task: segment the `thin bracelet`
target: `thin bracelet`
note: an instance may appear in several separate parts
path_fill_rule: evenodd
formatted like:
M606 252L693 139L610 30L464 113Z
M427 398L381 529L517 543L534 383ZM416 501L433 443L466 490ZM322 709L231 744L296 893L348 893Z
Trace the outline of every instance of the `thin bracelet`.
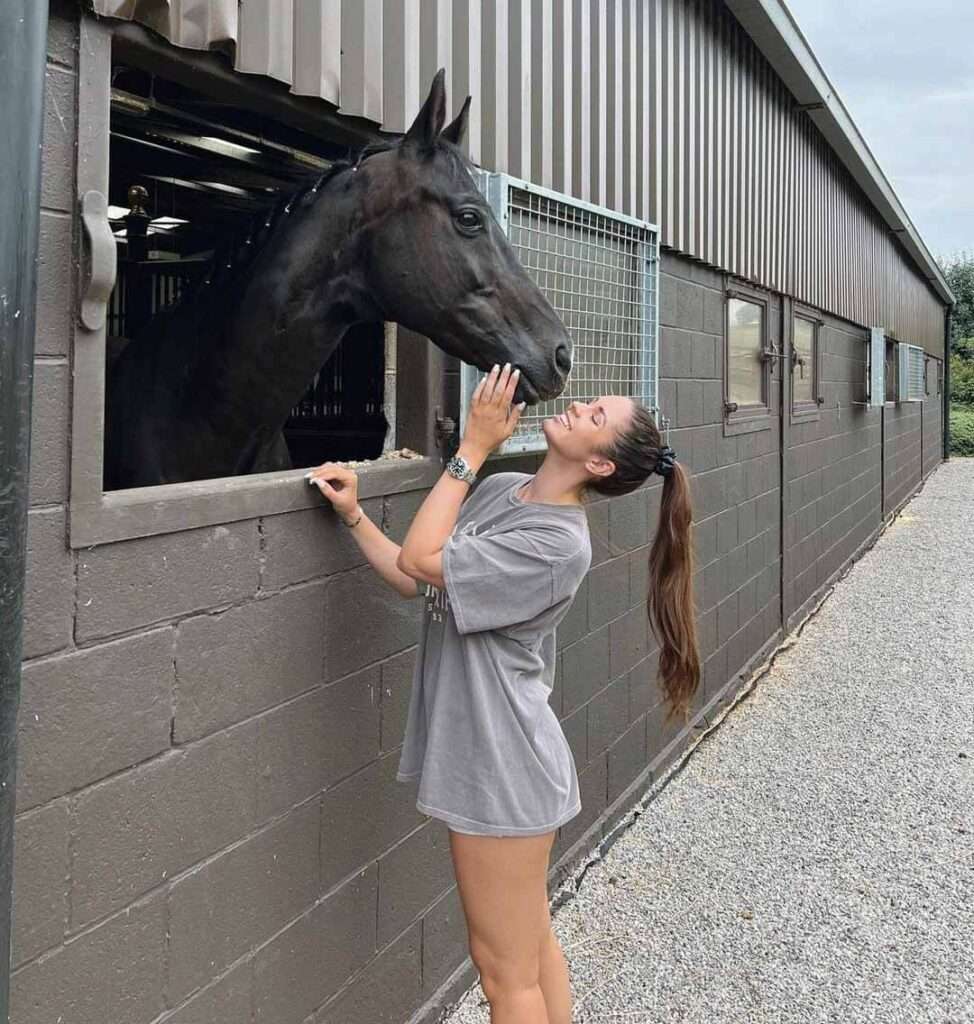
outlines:
M343 522L345 526L351 529L358 525L364 517L364 512L359 505L359 516L355 521L350 523L343 518L345 517L341 517Z

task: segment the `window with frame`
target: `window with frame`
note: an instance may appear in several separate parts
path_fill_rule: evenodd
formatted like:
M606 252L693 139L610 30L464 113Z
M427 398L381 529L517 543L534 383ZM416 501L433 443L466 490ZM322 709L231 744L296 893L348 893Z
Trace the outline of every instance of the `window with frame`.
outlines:
M105 417L111 365L131 342L135 331L200 285L209 271L225 272L219 258L251 237L240 230L320 177L331 163L374 139L359 126L350 126L316 100L282 93L256 78L228 73L219 61L178 51L162 53L150 33L119 31L113 22L81 14L84 45L79 52L78 120L84 159L77 162L81 284L74 330L70 486L70 545L76 548L319 506L321 497L300 484L303 465L322 460L322 430L336 436L350 426L344 458L367 455L360 442L389 423L385 444L372 439L373 452L387 446L395 423L397 444L435 455L436 440L428 412L443 403L442 374L422 338L381 325L361 341L358 370L339 356L332 366L309 367L304 397L295 394L285 434L295 469L198 478L156 486L105 487ZM423 457L405 464L398 458L377 458L360 478L362 498L430 487L439 475L439 459ZM344 418L348 397L358 404L356 416ZM412 401L395 403L394 382ZM341 380L341 410L335 404L334 380Z
M725 305L724 371L723 376L725 418L724 423L725 433L729 434L764 429L770 426L771 398L771 372L769 354L770 306L768 298L761 293L736 286L727 290Z
M792 399L792 410L798 412L810 412L818 409L818 395L819 373L818 364L819 342L819 322L804 314L795 314L793 321L793 335L791 369Z

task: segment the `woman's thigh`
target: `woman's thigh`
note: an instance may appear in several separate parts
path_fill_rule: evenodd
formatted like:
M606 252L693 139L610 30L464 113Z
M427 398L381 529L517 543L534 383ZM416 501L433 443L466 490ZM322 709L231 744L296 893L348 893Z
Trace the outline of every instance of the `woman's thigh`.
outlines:
M517 983L534 983L541 945L551 928L547 891L547 875L550 852L556 833L525 837L472 836L450 830L450 842L459 893L466 918L471 955L480 972Z

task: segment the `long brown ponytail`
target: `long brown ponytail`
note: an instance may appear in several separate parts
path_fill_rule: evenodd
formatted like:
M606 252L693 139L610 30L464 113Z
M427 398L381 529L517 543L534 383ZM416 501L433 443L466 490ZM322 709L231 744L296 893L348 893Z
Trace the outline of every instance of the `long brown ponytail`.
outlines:
M650 555L650 580L647 598L647 613L660 646L659 677L668 706L667 722L680 713L686 720L700 681L700 667L693 596L693 556L691 534L692 510L688 477L681 465L672 458L660 458L666 451L651 412L639 403L635 403L629 427L618 435L612 447L603 454L617 466L614 474L591 481L590 489L602 495L619 496L635 490L653 473L659 471L664 475L660 517Z

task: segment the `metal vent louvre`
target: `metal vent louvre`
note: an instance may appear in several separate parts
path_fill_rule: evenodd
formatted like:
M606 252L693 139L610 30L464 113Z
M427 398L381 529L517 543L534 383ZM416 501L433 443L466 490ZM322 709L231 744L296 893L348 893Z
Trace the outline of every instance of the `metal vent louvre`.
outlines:
M924 376L924 369L925 353L923 347L901 343L898 345L899 371L898 401L909 402L922 401L925 393Z
M526 409L516 432L500 450L503 454L545 449L542 420L562 412L575 399L588 401L604 393L634 396L652 410L658 421L658 234L655 226L498 173L479 171L474 176L522 264L551 303L574 340L573 366L566 388L558 398ZM465 420L471 394L483 375L473 367L462 366L461 413Z

